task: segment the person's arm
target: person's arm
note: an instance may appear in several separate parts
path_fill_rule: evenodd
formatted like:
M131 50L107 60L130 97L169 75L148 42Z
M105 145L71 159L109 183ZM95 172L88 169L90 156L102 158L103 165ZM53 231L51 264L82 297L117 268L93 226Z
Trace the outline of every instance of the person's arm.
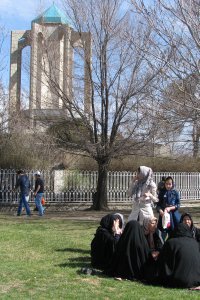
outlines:
M36 196L41 187L41 184L40 179L37 179L35 183L35 189L33 195Z
M156 209L157 211L160 215L162 217L164 213L163 206L163 191L160 191L158 197L159 201L157 203Z
M113 221L113 224L112 231L115 237L116 234L117 235L121 235L122 231L122 230L119 226L119 219L117 219Z
M31 184L29 179L29 187L28 185L29 191L31 191Z
M38 192L39 191L41 186L39 185L38 185L36 190L34 191L33 195L36 196Z
M155 246L155 250L160 252L164 244L164 241L163 240L161 231L158 229L157 228L154 234L154 240Z
M151 197L149 198L154 202L158 202L157 192L157 188L155 183L154 185L151 186L151 190L149 192L145 193L146 198L147 197Z
M20 185L20 178L18 178L15 186L14 189L15 191Z
M195 239L198 241L196 242L200 242L200 229L196 227L194 227L195 229Z
M169 206L171 207L166 207L164 211L168 212L169 213L171 211L175 211L176 210L176 206Z
M176 195L175 205L164 208L166 209L164 210L168 212L177 210L180 206L180 197L178 192L177 191L173 191L177 194Z
M129 187L129 189L127 191L127 195L128 197L132 197L133 195L133 190L136 184L137 178L137 176L134 176L130 182Z

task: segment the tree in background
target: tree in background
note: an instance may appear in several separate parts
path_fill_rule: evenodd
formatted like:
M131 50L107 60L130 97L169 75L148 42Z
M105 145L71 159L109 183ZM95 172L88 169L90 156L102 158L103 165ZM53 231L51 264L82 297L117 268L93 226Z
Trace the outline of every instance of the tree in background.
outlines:
M142 0L132 0L133 8L136 13L143 16L156 36L157 41L157 45L161 50L160 60L164 61L168 60L160 78L160 81L156 88L156 94L160 94L160 100L166 112L164 115L167 123L178 138L178 142L183 151L189 154L192 148L193 157L199 157L200 127L199 118L200 108L199 103L200 99L199 88L200 77L199 62L200 38L200 20L199 1L193 0L173 0L169 1L165 0L157 0L153 2ZM169 61L166 53L166 47L171 48L172 57Z
M130 13L130 8L125 1L115 0L111 1L105 0L89 0L82 2L75 0L64 1L65 9L81 39L83 32L90 32L92 41L92 61L82 53L84 46L74 49L74 55L79 57L74 69L72 81L77 86L71 92L70 97L63 93L51 70L53 70L53 60L49 58L48 65L43 65L51 90L62 99L66 115L62 121L62 131L59 123L53 127L55 141L65 150L75 153L80 152L93 158L98 163L98 181L93 208L97 210L107 208L107 173L111 160L144 149L151 129L145 126L145 121L148 115L152 115L151 108L144 109L150 86L167 63L156 59L156 42L151 30L142 18ZM79 68L83 60L83 55L86 60L86 66L89 77L89 85L91 89L89 93L89 104L85 111L83 92L83 75ZM44 44L47 57L52 58L53 54L47 51L54 49ZM73 128L73 135L69 135L69 128ZM172 53L168 52L169 58Z

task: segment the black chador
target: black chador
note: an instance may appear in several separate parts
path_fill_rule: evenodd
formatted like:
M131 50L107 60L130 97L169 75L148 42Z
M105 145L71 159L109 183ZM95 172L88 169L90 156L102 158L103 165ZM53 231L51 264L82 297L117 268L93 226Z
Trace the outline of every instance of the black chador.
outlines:
M119 237L118 235L114 235L112 228L113 228L113 224L114 220L119 219L119 215L108 214L101 219L100 225L97 229L94 237L91 243L91 263L94 268L101 269L105 269L110 263L112 258L115 251L116 245L118 241Z
M145 266L149 259L150 253L150 249L146 240L143 229L137 221L129 221L126 225L117 245L116 249L110 268L104 271L105 274L115 277L119 277L123 279L127 279L131 280L136 279L143 279L145 276Z
M162 249L159 256L158 261L158 277L161 284L167 286L176 287L187 288L200 285L200 257L199 246L197 242L193 237L190 228L186 224L180 223L176 228L173 233L170 239L167 240Z

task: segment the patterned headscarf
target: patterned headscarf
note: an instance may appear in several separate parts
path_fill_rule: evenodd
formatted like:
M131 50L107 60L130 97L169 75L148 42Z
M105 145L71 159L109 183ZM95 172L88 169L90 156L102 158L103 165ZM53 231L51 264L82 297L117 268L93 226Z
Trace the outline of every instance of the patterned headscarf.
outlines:
M156 223L158 223L158 219L155 217L151 217L153 218L145 218L143 222L144 233L147 237L148 242L150 249L154 249L155 247L153 235L156 229L156 227L154 230L150 230L149 228L149 224L152 222L156 221Z
M136 198L134 199L136 200L140 197L143 191L143 189L147 187L147 186L151 186L151 185L153 181L153 172L151 168L144 166L140 166L139 169L139 174L143 176L140 177L142 178L138 180L136 185L135 185L133 189L132 194L133 196L135 193Z

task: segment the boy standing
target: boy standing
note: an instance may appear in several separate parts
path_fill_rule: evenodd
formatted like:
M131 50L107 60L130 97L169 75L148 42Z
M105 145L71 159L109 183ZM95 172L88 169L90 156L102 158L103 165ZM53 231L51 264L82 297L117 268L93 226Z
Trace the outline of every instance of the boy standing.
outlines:
M33 195L35 196L35 203L39 213L39 216L43 216L45 209L42 205L42 203L41 203L44 191L44 182L41 178L41 173L38 171L34 174L35 178L35 187Z

